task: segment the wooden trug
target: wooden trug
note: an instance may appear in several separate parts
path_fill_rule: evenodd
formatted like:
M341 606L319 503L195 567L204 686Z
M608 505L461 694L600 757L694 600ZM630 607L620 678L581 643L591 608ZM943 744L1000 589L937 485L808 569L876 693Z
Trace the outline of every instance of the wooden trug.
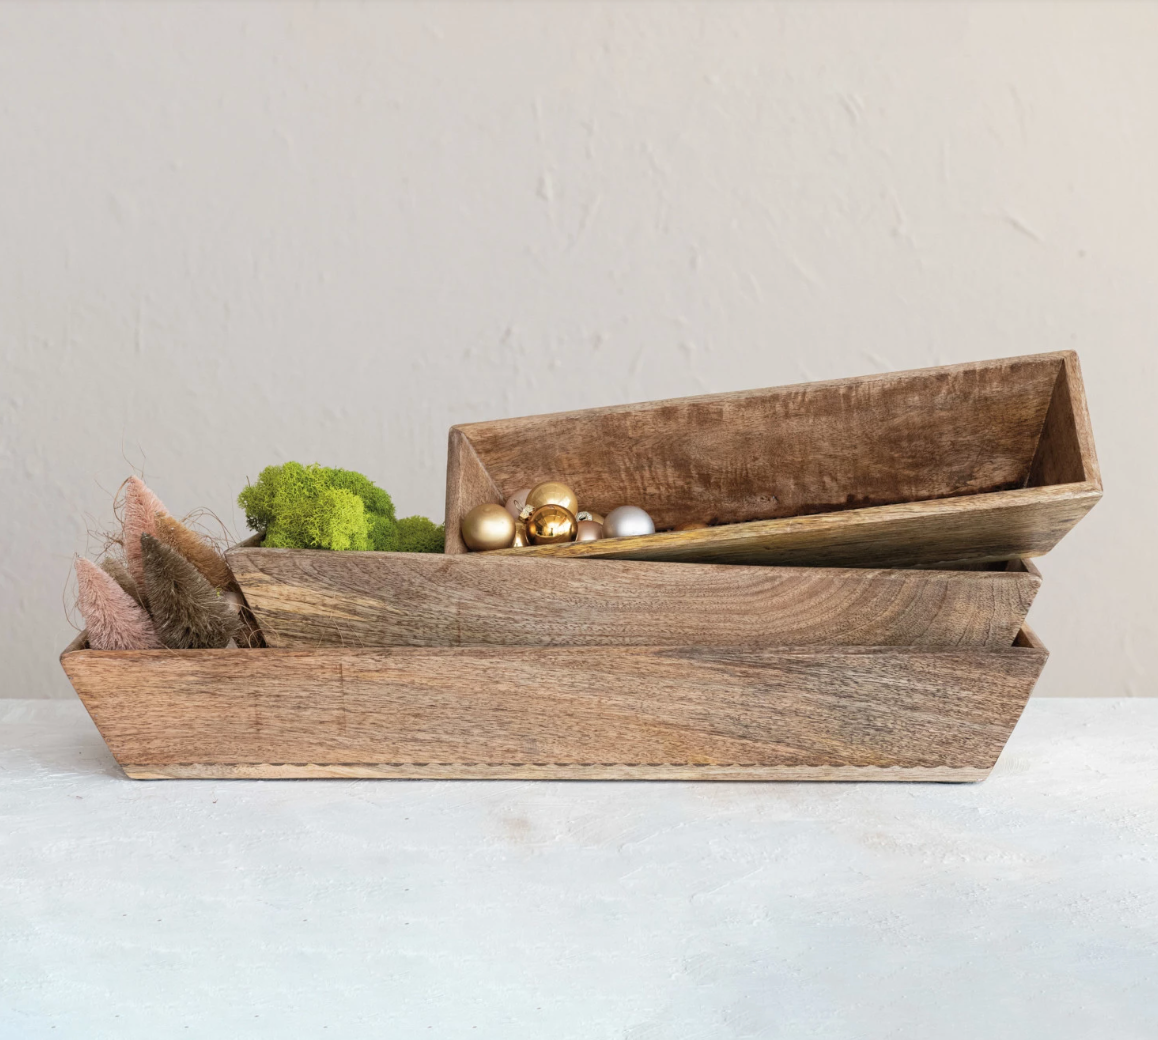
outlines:
M860 567L929 566L1040 555L1048 550L1100 499L1102 486L1076 353L1061 352L858 378L461 425L450 430L446 502L446 553L465 553L458 528L469 509L545 479L563 480L577 492L582 507L604 513L621 504L640 505L655 518L657 535L499 550L511 555ZM712 523L706 530L664 531L689 520Z
M457 778L843 780L979 780L990 772L1047 658L1046 649L1024 628L1014 645L998 649L899 647L492 647L286 650L280 649L104 652L84 650L83 634L62 656L63 667L112 752L128 775L135 778L334 777Z

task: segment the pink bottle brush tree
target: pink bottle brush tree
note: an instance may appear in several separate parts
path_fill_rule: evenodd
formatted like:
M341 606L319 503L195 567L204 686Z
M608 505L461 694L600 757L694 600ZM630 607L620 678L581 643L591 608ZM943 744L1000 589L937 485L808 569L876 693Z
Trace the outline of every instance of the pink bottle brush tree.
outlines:
M162 648L153 624L146 612L117 582L111 575L87 559L78 557L75 566L78 584L78 605L86 624L90 648L97 650L141 650Z

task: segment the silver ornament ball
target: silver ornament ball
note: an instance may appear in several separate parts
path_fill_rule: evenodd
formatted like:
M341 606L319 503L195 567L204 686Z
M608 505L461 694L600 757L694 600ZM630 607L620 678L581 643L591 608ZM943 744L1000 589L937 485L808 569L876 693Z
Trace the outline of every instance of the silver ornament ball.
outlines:
M625 505L614 509L606 515L603 526L603 538L625 537L655 534L654 522L648 513L637 506Z

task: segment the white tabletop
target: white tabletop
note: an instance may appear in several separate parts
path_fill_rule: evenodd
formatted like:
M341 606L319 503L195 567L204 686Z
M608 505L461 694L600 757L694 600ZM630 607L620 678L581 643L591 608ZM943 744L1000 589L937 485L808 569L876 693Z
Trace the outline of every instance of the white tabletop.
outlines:
M129 781L122 776L78 702L0 701L0 1035L3 1039L413 1037L568 1040L710 1038L1158 1038L1158 700L1032 701L991 779L973 785L355 781Z

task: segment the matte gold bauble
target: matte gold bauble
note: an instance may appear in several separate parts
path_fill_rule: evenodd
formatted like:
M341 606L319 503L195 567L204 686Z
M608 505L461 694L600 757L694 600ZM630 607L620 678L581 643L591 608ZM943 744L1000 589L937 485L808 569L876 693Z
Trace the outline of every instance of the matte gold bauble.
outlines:
M511 547L516 548L525 547L531 544L528 537L526 523L520 520L515 522L515 533L513 542Z
M578 542L583 542L599 540L603 537L603 525L592 520L578 520L575 541Z
M560 506L567 510L573 517L578 511L578 499L573 490L565 484L555 481L546 481L535 486L526 499L526 505L533 510L545 505L552 504Z
M503 505L495 503L484 503L470 510L462 520L460 530L464 542L471 551L486 551L510 547L515 535L515 520Z
M592 521L602 526L604 522L604 515L590 510L582 510L577 515L577 520L581 522L584 521Z
M577 524L574 514L568 509L558 504L551 503L537 507L526 524L527 534L533 544L552 544L572 541L575 537Z
M686 522L676 526L674 530L678 532L694 530L707 529L708 525L701 522Z
M516 519L518 519L525 506L528 495L532 492L530 487L520 489L506 500L506 510Z

